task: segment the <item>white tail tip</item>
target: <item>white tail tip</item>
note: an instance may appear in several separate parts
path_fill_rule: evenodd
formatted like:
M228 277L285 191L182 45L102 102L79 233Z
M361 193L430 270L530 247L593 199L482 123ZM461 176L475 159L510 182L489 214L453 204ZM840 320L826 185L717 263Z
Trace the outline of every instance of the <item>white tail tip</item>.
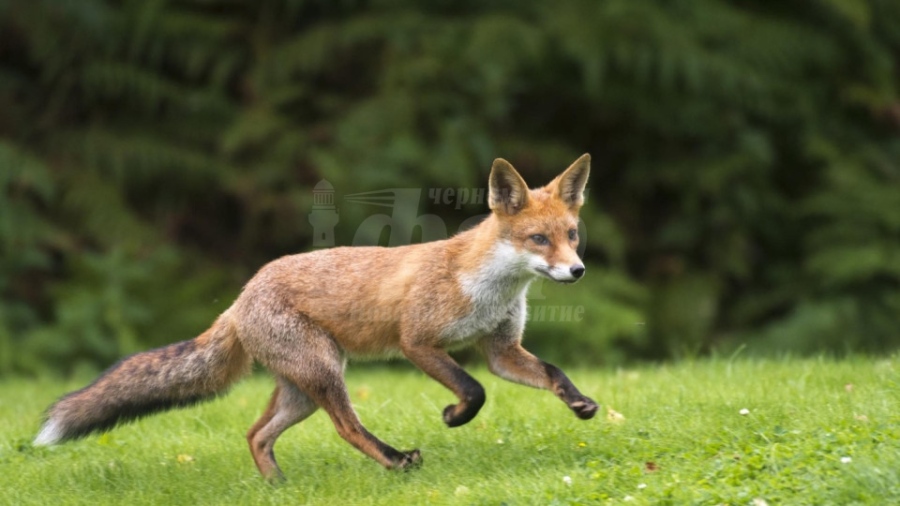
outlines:
M48 420L43 426L33 443L36 446L43 446L56 444L58 442L62 439L63 432L57 422L53 420Z

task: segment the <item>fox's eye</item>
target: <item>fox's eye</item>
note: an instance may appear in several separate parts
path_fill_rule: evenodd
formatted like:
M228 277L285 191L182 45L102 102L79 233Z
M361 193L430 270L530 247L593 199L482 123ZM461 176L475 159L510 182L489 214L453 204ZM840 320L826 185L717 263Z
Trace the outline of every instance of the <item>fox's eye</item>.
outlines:
M568 232L568 237L570 241L573 241L577 239L577 230L575 229L570 229Z
M545 245L549 244L549 240L548 239L545 235L539 234L535 234L531 236L531 240L538 245Z

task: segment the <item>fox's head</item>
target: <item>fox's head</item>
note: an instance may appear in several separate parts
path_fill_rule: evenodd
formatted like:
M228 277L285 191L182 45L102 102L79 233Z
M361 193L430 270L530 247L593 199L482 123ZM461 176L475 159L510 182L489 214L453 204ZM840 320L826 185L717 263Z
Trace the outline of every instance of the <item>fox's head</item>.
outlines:
M567 169L547 185L541 188L530 190L523 179L510 163L503 159L494 160L489 180L489 205L499 224L501 239L513 246L515 259L526 271L549 278L558 282L573 283L583 276L585 268L576 251L578 244L578 213L584 201L583 194L590 170L590 155L584 154Z

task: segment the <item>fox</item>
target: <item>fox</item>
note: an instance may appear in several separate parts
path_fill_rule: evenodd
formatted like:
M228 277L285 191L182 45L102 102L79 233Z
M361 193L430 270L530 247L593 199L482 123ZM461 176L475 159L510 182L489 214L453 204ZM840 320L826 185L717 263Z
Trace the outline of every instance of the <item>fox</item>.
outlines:
M322 408L343 440L388 469L410 469L422 464L420 450L399 451L367 431L353 408L343 376L348 359L403 357L452 392L458 401L443 408L442 421L451 429L470 422L486 402L485 389L452 358L449 352L471 346L481 351L491 372L505 380L553 392L579 419L592 419L599 405L581 392L559 368L536 357L521 346L527 313L526 295L531 282L540 277L560 283L573 283L584 277L585 267L577 253L579 215L590 170L590 155L585 153L546 186L531 190L513 166L501 157L493 162L488 179L488 216L477 225L443 240L392 247L362 246L336 247L281 257L263 266L245 285L236 300L197 338L125 357L85 388L65 395L48 408L34 445L50 445L87 436L165 410L190 406L222 394L258 362L274 375L276 384L267 407L245 436L253 459L263 478L275 482L286 479L275 458L274 444L282 433Z

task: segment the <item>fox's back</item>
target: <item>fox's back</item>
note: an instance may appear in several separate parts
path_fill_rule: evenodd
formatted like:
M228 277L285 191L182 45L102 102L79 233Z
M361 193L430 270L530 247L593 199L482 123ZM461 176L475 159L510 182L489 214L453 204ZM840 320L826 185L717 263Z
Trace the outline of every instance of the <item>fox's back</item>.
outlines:
M397 247L340 247L282 257L264 266L244 288L233 309L242 314L237 321L243 321L246 314L265 315L275 324L280 313L300 314L329 332L349 355L375 357L399 353L400 324L409 311L411 304L422 305L423 285L428 287L427 293L439 306L444 296L460 297L455 277L451 272L452 256L448 253L447 240Z

